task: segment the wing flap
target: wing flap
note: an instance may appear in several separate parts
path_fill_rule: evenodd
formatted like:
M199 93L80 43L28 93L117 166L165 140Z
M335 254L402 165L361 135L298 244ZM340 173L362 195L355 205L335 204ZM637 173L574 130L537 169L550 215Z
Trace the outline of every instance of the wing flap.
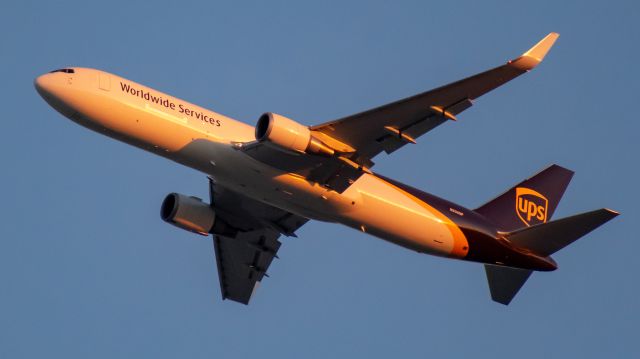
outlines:
M450 106L446 107L431 106L429 115L422 119L403 128L397 128L391 133L384 136L378 140L384 150L388 155L408 143L416 143L415 139L419 137L448 120L456 120L455 115L467 109L473 105L472 101L466 98L459 101ZM384 128L389 128L389 125Z

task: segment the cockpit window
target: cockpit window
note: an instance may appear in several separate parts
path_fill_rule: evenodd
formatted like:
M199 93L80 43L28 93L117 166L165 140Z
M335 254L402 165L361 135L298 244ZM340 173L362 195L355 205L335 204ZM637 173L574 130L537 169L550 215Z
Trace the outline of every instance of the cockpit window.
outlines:
M74 69L66 68L62 68L64 69L57 69L49 72L52 73L61 72L71 74L75 73Z

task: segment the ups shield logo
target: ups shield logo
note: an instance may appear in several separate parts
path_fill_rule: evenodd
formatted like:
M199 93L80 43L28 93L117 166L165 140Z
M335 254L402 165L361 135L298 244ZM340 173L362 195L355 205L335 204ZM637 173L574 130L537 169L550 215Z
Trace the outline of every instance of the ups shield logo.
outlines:
M528 226L544 223L547 221L548 200L545 196L531 189L523 187L516 187L515 209L517 214L524 224Z

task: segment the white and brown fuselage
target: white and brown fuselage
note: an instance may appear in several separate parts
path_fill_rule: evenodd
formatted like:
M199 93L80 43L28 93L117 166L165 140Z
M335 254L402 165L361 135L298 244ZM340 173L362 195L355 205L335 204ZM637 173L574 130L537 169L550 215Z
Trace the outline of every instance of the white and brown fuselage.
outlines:
M219 185L259 201L306 218L340 223L413 250L439 256L539 270L552 270L557 267L551 258L536 255L511 245L488 219L473 211L373 173L365 173L346 189L340 193L293 173L286 172L260 162L238 149L238 145L255 141L254 127L112 74L97 70L84 68L73 68L43 75L36 80L37 91L60 113L85 127L164 157L212 176Z

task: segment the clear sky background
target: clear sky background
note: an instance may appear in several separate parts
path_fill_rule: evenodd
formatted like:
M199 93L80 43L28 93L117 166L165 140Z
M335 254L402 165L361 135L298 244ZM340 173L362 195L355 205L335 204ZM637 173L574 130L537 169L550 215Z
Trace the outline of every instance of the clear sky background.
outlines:
M637 341L640 310L638 271L639 169L638 121L640 13L637 1L473 1L401 2L159 1L9 1L0 12L0 69L2 94L0 244L0 358L316 358L353 357L384 358L467 357L640 357ZM490 301L482 265L420 255L339 225L312 222L300 229L298 239L284 238L279 257L249 307L221 299L211 241L175 228L159 220L159 205L166 194L174 191L207 197L205 175L84 129L55 112L34 92L33 78L52 69L71 65L101 68L251 124L265 111L278 112L306 124L317 124L421 92L496 66L520 54L552 30L562 35L540 67L478 100L457 122L445 124L391 156L379 156L375 170L472 209L553 162L577 171L556 213L556 218L605 206L621 211L622 215L556 255L560 268L554 273L535 273L508 308Z

